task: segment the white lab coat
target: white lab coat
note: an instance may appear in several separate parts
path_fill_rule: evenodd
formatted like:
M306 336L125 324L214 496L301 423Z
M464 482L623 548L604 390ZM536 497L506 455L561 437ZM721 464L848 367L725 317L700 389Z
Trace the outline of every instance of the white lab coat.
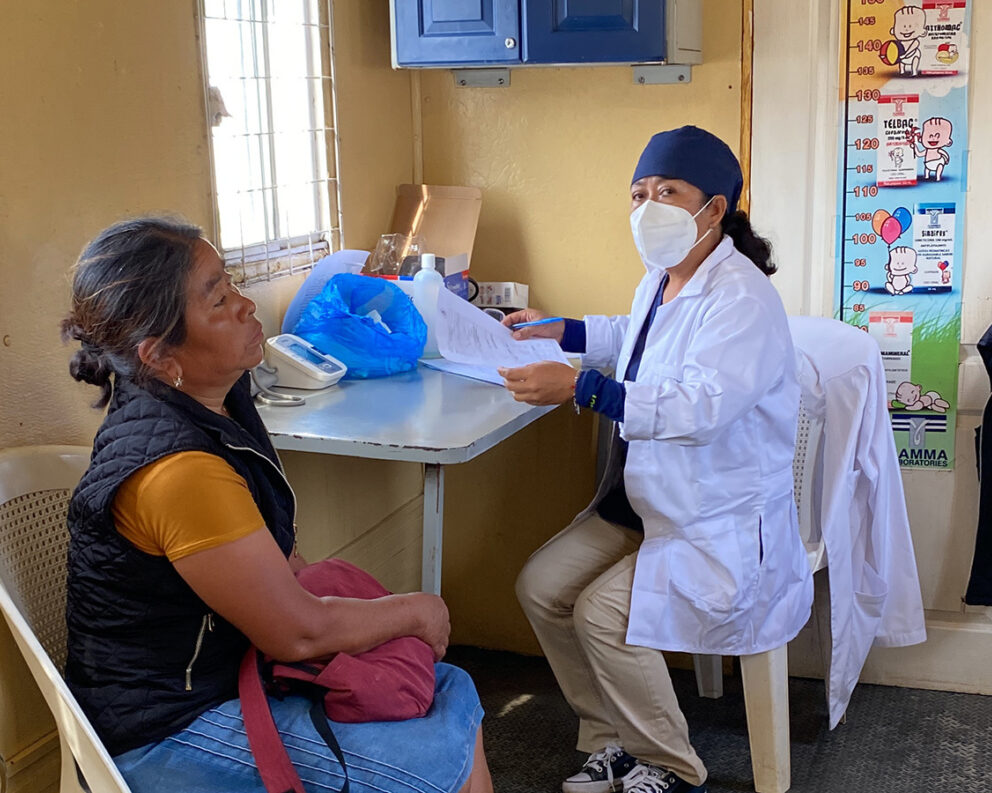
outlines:
M782 302L766 276L725 237L674 299L660 307L648 334L636 382L626 382L625 418L619 433L630 444L623 473L628 500L644 521L645 537L637 556L627 635L628 643L660 649L709 654L753 654L780 646L796 635L809 617L812 600L811 575L797 525L792 472L799 394L792 343ZM587 342L582 365L625 372L637 337L651 307L662 277L656 270L647 273L636 290L630 316L586 316ZM596 500L609 488L609 469Z
M867 334L841 322L826 318L792 317L789 321L799 360L799 375L806 411L824 420L822 451L822 491L818 516L825 547L830 588L831 658L827 687L830 729L842 718L872 644L894 647L916 644L926 640L924 613L900 470L886 403L885 374L877 343Z

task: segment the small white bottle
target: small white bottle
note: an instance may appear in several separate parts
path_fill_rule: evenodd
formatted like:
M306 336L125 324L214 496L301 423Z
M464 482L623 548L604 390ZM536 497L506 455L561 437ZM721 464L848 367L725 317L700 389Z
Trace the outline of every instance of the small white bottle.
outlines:
M427 339L422 357L429 358L441 357L437 345L436 329L438 318L438 302L440 290L443 286L443 277L436 269L435 254L425 253L421 255L421 268L413 277L413 301L415 306L427 325Z

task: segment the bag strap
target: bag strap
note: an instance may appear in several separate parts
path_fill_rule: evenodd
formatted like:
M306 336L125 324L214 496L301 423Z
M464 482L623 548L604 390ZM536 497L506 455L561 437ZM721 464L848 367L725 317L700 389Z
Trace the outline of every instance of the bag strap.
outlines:
M251 647L244 656L239 671L239 692L244 723L250 748L267 793L307 793L289 757L273 719L263 684L265 666L263 657L255 647ZM349 793L349 779L343 753L332 731L323 708L323 690L320 686L300 684L293 689L304 694L313 701L309 713L313 726L340 763L344 779L341 793Z
M337 758L341 766L344 777L344 782L340 793L350 793L348 773L342 751L331 729L321 700L314 700L310 709L310 717L314 727Z
M262 658L256 647L251 647L243 657L239 671L239 692L244 724L250 748L267 793L305 793L302 783L290 759L274 722L262 682Z

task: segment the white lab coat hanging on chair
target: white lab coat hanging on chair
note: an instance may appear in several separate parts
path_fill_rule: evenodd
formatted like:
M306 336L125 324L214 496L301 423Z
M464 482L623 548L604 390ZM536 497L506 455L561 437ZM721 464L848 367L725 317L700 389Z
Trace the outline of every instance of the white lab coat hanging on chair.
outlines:
M872 644L897 648L926 641L923 604L899 465L886 403L885 372L877 343L867 334L841 322L827 318L795 317L788 320L799 356L804 403L809 412L825 420L822 453L822 491L817 518L826 548L830 586L831 659L827 685L829 725L832 730L843 716Z
M812 598L811 574L797 526L792 468L799 396L793 347L782 302L766 276L725 237L679 294L659 308L647 336L636 382L627 382L621 435L629 444L623 475L628 499L644 521L645 539L638 551L627 634L628 643L661 649L706 654L753 654L780 646L796 635L808 619ZM662 277L657 271L647 273L636 290L630 316L586 316L587 343L582 365L625 372L639 332L650 311Z

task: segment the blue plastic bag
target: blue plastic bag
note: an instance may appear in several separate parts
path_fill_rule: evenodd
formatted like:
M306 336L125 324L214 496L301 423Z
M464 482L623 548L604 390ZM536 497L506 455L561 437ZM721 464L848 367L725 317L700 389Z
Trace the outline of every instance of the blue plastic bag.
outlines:
M343 249L324 257L316 263L290 303L283 318L281 333L291 333L299 319L301 312L312 299L317 296L331 278L335 275L343 272L358 273L361 269L369 255L367 251Z
M383 279L347 273L333 275L319 294L304 307L292 332L308 341L323 352L341 360L348 368L346 379L381 377L413 369L423 351L427 334L426 325L410 299L397 286Z

